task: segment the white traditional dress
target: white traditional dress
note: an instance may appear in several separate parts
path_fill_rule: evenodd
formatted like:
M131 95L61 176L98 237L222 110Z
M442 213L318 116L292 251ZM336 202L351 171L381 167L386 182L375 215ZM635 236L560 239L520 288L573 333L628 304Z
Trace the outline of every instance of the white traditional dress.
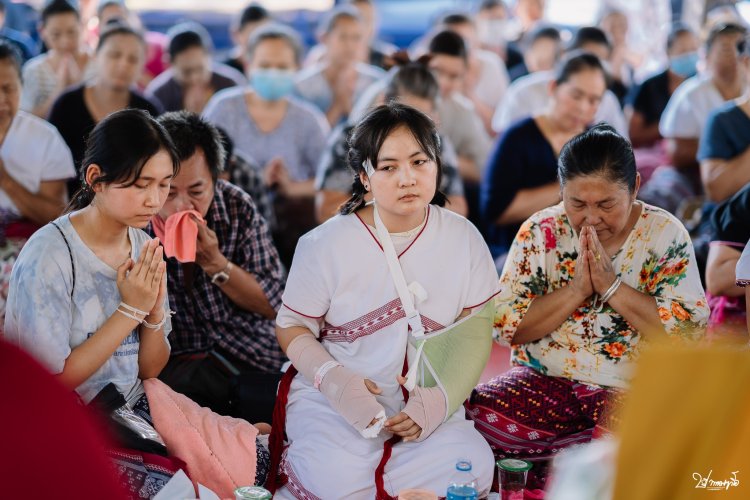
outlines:
M404 395L395 378L404 372L409 334L405 315L374 228L366 225L357 214L335 217L301 238L296 250L277 322L281 327L300 326L311 328L327 351L344 366L377 383L383 393L376 397L390 418L405 407ZM287 404L286 432L289 443L282 460L282 468L288 477L288 485L277 492L277 498L374 499L376 494L375 471L383 455L384 443L391 435L383 430L376 439L365 439L332 408L324 396L303 375L299 374L292 381ZM427 292L427 298L416 305L426 332L438 330L453 323L463 310L484 304L498 292L498 278L490 253L479 232L466 219L439 207L430 206L423 224L414 235L396 234L392 236L407 283L418 282ZM385 489L393 496L405 488L426 488L444 496L457 459L471 459L480 491L489 489L493 475L493 456L486 442L466 419L462 406L422 442L399 443L394 446L383 477Z

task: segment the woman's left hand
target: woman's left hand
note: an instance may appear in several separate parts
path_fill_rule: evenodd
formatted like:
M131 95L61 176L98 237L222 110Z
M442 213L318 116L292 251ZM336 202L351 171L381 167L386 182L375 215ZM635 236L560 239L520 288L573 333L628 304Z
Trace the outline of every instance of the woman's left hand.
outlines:
M423 428L410 417L403 411L398 414L388 419L384 425L385 430L401 437L402 437L404 442L412 441L418 439L420 436ZM406 382L406 378L401 375L397 375L397 381L402 387Z
M595 230L591 227L586 227L585 229L588 240L588 262L592 284L595 292L601 296L606 292L616 279L616 275L610 258L599 240Z
M421 434L422 428L417 424L404 412L401 412L396 415L388 419L385 423L384 428L395 435L402 437L404 442L416 440Z
M165 267L161 280L159 292L154 306L150 312L147 320L151 323L159 323L162 319L165 312L164 304L167 296L167 272Z

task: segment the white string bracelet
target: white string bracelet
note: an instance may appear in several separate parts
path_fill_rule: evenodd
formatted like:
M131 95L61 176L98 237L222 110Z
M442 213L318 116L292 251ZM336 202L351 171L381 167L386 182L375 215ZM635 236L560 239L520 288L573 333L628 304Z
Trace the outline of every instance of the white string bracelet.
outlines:
M173 312L168 310L164 310L164 313L161 321L153 324L148 322L144 319L141 325L146 328L154 330L158 330L162 328L166 324L167 318L172 316Z
M144 323L145 318L148 314L148 312L138 309L127 304L121 301L116 310L118 312L127 317L136 321L140 324Z
M342 365L336 361L332 360L323 364L317 371L314 378L313 385L315 389L320 390L320 386L326 374L332 369Z

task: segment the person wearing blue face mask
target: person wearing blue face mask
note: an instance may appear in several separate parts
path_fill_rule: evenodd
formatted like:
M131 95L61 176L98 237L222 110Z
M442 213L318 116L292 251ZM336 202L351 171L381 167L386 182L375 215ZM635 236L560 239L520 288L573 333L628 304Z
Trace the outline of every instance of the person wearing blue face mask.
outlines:
M208 103L202 114L208 121L226 130L238 151L262 167L264 180L268 188L274 192L274 206L277 224L273 229L276 243L284 263L289 264L298 237L314 226L314 179L318 162L323 152L329 130L328 122L322 112L310 104L297 99L292 95L302 50L297 34L288 27L273 23L261 27L252 34L248 42L246 74L250 82L248 87L227 89L216 94Z
M630 139L635 148L655 146L662 139L658 126L660 118L672 94L679 85L687 79L695 75L698 59L698 38L690 28L682 24L675 24L667 37L667 54L669 61L668 68L646 80L632 92L628 100L628 106L630 110L629 129Z

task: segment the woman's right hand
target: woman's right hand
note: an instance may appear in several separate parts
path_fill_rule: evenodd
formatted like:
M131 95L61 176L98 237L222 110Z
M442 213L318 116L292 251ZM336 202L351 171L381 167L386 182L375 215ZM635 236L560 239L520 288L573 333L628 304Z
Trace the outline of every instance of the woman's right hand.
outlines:
M134 263L129 257L117 270L117 285L122 301L129 306L148 312L154 308L160 290L166 267L163 257L163 249L159 244L159 240L155 238L144 243L138 261Z
M379 388L375 382L369 379L364 379L365 386L372 395L378 395L382 394L382 390ZM377 423L377 419L373 418L368 426L368 428Z
M593 230L589 227L585 226L581 228L579 236L579 250L576 262L575 270L573 279L570 284L571 288L580 296L582 301L591 296L594 292L587 255L589 247L588 242L588 231Z

